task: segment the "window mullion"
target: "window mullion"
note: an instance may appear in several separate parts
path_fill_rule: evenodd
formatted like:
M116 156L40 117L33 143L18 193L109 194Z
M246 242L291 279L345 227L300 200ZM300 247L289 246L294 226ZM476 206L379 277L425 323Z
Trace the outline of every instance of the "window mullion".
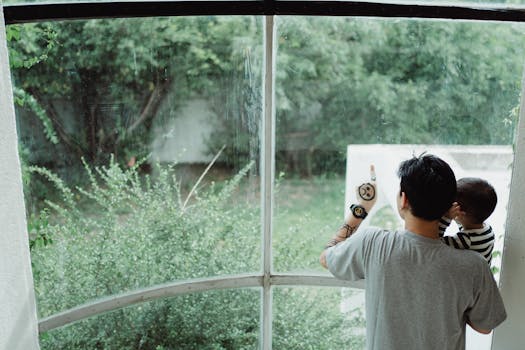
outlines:
M264 76L263 117L261 131L262 146L261 167L261 192L263 251L263 280L262 325L261 349L270 350L272 346L272 294L270 280L272 269L272 225L273 203L274 162L275 140L274 86L275 50L274 44L275 40L274 16L265 16L264 44L265 52L264 61Z

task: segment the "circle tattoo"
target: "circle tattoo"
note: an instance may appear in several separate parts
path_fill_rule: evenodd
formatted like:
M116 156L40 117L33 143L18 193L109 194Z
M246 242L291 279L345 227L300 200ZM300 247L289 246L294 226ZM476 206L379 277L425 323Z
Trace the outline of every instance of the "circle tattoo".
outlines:
M375 198L375 189L373 185L369 183L365 183L361 185L360 185L358 189L359 196L365 201L369 201Z

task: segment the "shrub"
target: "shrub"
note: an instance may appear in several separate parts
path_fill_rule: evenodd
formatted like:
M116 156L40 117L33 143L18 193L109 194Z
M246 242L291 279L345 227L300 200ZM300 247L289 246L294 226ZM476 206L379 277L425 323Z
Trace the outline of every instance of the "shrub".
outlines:
M183 195L172 167L158 167L157 176L140 176L136 167L124 169L112 160L107 167L85 167L90 179L88 186L70 189L54 174L43 168L31 167L31 171L42 175L54 184L63 195L60 203L46 202L53 215L45 215L46 225L34 225L38 235L51 238L53 243L33 248L32 257L35 270L35 286L40 317L45 317L92 300L170 281L260 271L261 252L259 200L254 200L253 189L242 181L252 165L248 165L230 180L209 185L187 195ZM190 294L141 304L107 313L43 334L41 340L42 349L252 349L257 347L260 330L260 289L243 289ZM280 316L274 322L295 329L310 329L308 338L298 334L290 338L277 331L275 342L288 349L303 349L306 341L311 349L327 349L344 346L346 340L337 329L343 327L344 315L337 311L340 298L339 289L307 289L308 298L276 299ZM300 257L299 248L285 247L289 257ZM316 297L328 293L333 297ZM327 335L321 339L313 334ZM291 266L297 266L297 262L290 261Z

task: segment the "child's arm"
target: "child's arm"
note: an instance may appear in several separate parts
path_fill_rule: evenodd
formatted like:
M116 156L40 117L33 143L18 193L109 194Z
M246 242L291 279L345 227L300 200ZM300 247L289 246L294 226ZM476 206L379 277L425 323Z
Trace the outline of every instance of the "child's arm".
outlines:
M443 237L446 230L450 224L451 223L451 219L450 218L446 216L442 216L440 220L439 221L439 236L442 237Z
M446 229L450 224L452 219L456 218L456 220L464 214L461 209L458 203L454 202L451 207L439 221L439 231L440 236L444 243L457 249L470 249L472 243L470 233L464 231L460 225L460 231L452 236L443 236Z
M447 228L450 224L452 220L453 219L461 212L459 204L456 202L454 202L448 211L444 214L439 221L439 237L443 237L445 232Z
M479 253L483 256L490 266L492 258L492 254L494 246L495 240L495 236L492 230L491 226L485 223L481 228L471 229L467 230L463 230L469 235L471 242L470 249Z
M472 242L469 233L463 232L464 231L460 231L455 234L456 235L450 236L442 236L442 239L444 243L457 249L470 249Z

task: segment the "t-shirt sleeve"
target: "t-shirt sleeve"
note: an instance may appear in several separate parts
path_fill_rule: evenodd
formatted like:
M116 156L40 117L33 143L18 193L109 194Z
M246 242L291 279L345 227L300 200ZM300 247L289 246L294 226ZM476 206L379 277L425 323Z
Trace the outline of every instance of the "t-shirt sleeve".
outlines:
M483 266L483 271L481 281L476 292L473 305L467 312L468 321L476 328L487 330L492 330L500 324L506 319L506 313L503 302L496 283L490 269L486 263Z
M353 281L365 278L366 264L368 259L370 258L367 253L371 238L372 233L370 229L366 228L358 231L343 242L327 250L326 257L328 269L336 278Z

